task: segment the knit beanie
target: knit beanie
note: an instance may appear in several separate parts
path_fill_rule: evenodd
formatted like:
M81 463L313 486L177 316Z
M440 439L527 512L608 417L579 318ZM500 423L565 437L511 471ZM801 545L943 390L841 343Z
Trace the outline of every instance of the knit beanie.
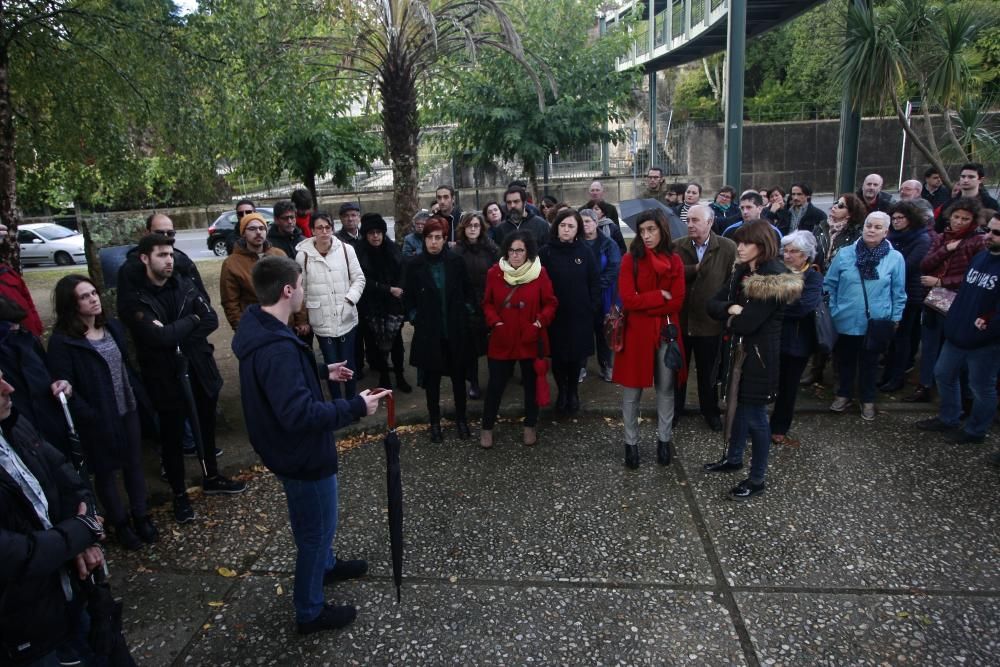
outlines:
M242 217L239 224L239 233L241 237L244 235L245 229L251 221L258 221L266 227L268 226L266 219L258 212L252 212Z
M369 231L380 231L384 236L387 232L387 224L383 217L377 213L366 213L361 217L360 226L360 234L363 238Z

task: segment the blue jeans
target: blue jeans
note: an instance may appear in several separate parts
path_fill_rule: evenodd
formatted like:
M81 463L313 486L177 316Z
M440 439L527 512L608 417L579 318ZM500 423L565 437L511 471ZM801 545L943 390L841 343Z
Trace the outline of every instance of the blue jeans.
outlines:
M921 323L920 362L920 373L919 380L920 384L926 387L934 387L935 377L935 367L943 341L944 316L924 306Z
M940 398L939 417L945 423L956 427L959 423L962 410L961 386L960 379L963 367L967 368L969 385L973 398L972 408L963 430L970 435L977 437L985 436L991 425L997 406L997 377L1000 372L1000 343L970 350L962 349L945 340L935 367L935 377Z
M293 597L297 623L302 623L314 620L321 612L325 604L323 574L334 567L335 555L332 545L336 532L338 513L338 488L336 474L319 480L296 480L280 477L286 494L290 523L297 550Z
M356 372L355 344L356 328L341 337L330 337L316 336L325 362L329 364L346 361L347 367ZM356 380L353 379L345 383L345 399L352 399L356 393ZM340 383L328 381L329 388L332 400L341 398Z
M750 480L754 484L764 483L767 468L771 438L766 405L746 405L739 403L736 408L727 455L728 462L742 465L747 438L750 437L752 442Z

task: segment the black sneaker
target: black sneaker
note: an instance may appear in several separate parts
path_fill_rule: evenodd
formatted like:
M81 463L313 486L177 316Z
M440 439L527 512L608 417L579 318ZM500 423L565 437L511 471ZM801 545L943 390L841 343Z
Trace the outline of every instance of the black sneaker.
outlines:
M234 495L242 493L246 490L247 486L245 482L228 479L220 474L210 478L204 478L202 486L205 495Z
M748 479L741 482L729 492L730 499L740 501L749 499L762 493L766 490L766 486L763 482L759 484L754 484Z
M127 521L115 525L114 530L115 539L120 546L129 551L137 551L143 547L143 542L130 527Z
M985 435L977 436L970 434L963 430L959 430L958 432L948 438L948 441L954 444L981 444L985 442Z
M362 577L368 572L368 565L366 561L361 559L349 560L342 560L337 557L334 567L324 573L323 580L324 584L330 584L336 582Z
M344 628L355 620L357 613L356 608L350 605L336 606L326 604L318 617L310 621L297 624L297 631L301 636L327 630Z
M742 463L731 463L725 458L723 458L718 461L710 463L703 464L703 470L706 472L728 472L740 470L743 466Z
M174 504L174 517L178 524L185 524L191 522L195 519L196 515L190 503L189 499L185 493L174 497L173 506Z
M915 423L916 427L921 430L935 432L948 432L956 430L959 427L950 425L944 422L938 417L935 417L927 419L921 420Z
M183 448L183 452L185 456L192 457L197 457L198 453L196 447L192 445L193 446ZM221 457L224 452L224 450L216 446L215 451L215 458Z

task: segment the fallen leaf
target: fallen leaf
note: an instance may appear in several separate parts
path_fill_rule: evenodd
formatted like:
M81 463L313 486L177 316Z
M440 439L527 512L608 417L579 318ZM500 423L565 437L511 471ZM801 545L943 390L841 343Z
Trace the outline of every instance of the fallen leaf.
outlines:
M228 567L222 566L217 569L218 574L222 576L228 578L235 577L239 574Z
M266 534L270 530L266 527L255 523L254 527L259 531Z
M905 611L900 611L895 614L899 618L904 619L909 617L909 613Z
M224 602L220 601L209 601L208 604L211 607L220 607L224 606Z
M205 623L202 627L203 630L208 630L212 628L213 627L211 623Z
M283 588L280 584L276 584L276 595L280 596L283 595Z

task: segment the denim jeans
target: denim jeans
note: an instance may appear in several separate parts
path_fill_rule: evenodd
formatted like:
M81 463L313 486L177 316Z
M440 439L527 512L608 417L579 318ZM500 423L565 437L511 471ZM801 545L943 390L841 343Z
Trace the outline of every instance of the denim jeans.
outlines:
M357 361L355 355L355 340L357 329L355 328L343 336L333 337L316 336L325 362L329 364L346 361L348 367L353 371L357 371ZM345 383L345 399L352 399L356 393L356 380L352 379ZM341 398L340 382L328 381L331 399L337 399Z
M727 462L742 464L747 438L750 437L752 442L750 478L751 482L757 484L763 483L766 475L771 438L766 405L746 405L739 403L736 408L727 455Z
M921 353L919 383L928 388L934 386L935 376L935 367L943 341L944 317L936 312L925 307L922 314L920 352Z
M338 488L336 474L319 480L296 480L280 477L286 494L291 529L297 550L293 596L297 622L302 623L314 620L321 612L325 603L323 584L323 574L334 567L335 555L332 545L336 532L338 513Z
M939 418L945 423L955 426L959 424L962 407L960 378L963 366L967 368L969 385L973 398L972 408L963 430L970 435L978 437L985 436L991 425L997 408L997 377L1000 372L1000 342L979 348L968 350L960 348L946 341L941 349L935 368L935 376L940 397Z

